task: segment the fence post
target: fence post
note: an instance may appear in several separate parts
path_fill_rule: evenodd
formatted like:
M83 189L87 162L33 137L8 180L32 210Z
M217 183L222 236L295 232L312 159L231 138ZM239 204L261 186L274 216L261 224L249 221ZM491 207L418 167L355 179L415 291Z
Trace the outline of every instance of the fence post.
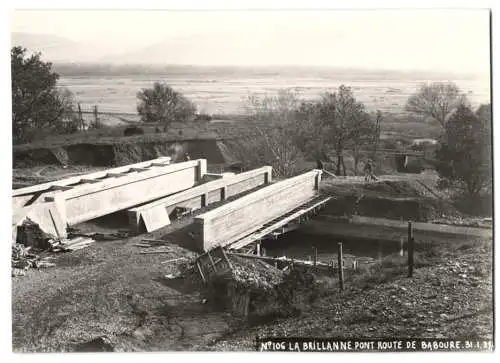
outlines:
M259 240L256 244L256 254L257 256L261 256L261 244Z
M412 223L410 220L408 223L408 248L407 246L408 252L408 277L412 277L413 273L414 255L413 257L414 251L414 239L413 234Z
M99 124L98 113L98 108L97 104L95 105L94 106L94 111L93 109L94 113L95 123L95 128L98 128Z
M78 107L78 116L80 124L81 129L82 131L85 130L84 123L82 115L81 104L79 101L77 105Z
M317 265L317 248L315 247L313 247L313 266L316 267Z
M402 237L400 237L400 256L403 257L404 255L404 238Z
M338 245L338 268L339 282L340 290L342 291L344 288L344 281L343 266L343 262L342 264L343 259L342 242L339 242Z

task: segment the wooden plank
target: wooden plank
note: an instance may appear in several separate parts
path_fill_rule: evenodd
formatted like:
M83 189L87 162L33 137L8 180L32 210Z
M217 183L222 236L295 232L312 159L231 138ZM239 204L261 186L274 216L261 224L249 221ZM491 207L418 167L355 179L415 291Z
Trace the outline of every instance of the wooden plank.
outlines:
M228 252L227 255L232 256L237 256L252 259L258 259L266 262L272 264L279 262L283 263L294 264L298 266L314 268L312 261L300 260L295 259L281 258L261 256L237 253L232 252ZM317 262L316 267L318 269L329 269L329 264L322 262Z
M179 257L181 258L169 259L171 260L162 261L161 264L169 263L178 261L182 260L186 260L186 258L184 257Z
M203 282L206 283L206 280L201 268L199 263L197 260L196 265L197 267L200 275L202 279Z
M233 271L233 268L231 263L226 253L222 247L220 247L221 252L225 260L228 265L230 270Z
M210 253L210 251L207 251L206 255L207 255L210 261L214 271L218 270L217 269L215 265L214 261Z
M304 215L317 206L322 205L328 202L332 197L327 197L315 203L307 208L301 209L287 217L273 224L268 224L268 226L254 234L245 237L231 244L230 247L232 249L238 249L243 247L248 244L253 242L256 240L261 239L271 233L275 230L289 223L295 219L300 218L304 218Z
M138 253L143 254L155 254L168 253L172 253L172 250L170 249L167 250L163 249L162 250L146 251L141 251Z
M169 242L168 240L158 239L142 238L141 241L148 242L164 243L168 243Z

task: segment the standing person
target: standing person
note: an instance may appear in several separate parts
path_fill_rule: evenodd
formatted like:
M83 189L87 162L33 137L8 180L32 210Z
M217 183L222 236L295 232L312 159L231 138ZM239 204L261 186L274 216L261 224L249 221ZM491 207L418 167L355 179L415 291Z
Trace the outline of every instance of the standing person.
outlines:
M366 182L370 181L373 177L373 170L372 164L370 159L366 162L364 167L365 181Z
M320 170L323 170L324 166L323 168L323 164L321 160L319 159L317 159L317 166L316 168Z

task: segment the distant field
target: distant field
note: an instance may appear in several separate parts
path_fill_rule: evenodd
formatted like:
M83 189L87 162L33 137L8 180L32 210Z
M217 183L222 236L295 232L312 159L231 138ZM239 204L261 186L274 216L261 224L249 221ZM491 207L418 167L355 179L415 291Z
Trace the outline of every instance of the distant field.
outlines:
M143 88L149 87L156 81L164 81L183 93L197 105L198 111L211 114L236 114L245 112L245 99L251 94L274 94L280 89L295 89L304 99L313 99L328 91L334 91L341 83L351 86L358 100L362 101L371 110L397 113L401 112L409 95L414 92L420 83L428 81L454 81L465 91L474 107L490 100L489 80L469 77L450 79L433 76L425 77L405 73L397 77L388 77L386 73L362 74L351 73L336 74L301 71L296 76L289 72L264 74L240 71L236 72L212 72L208 69L194 69L182 73L168 74L115 75L111 76L94 75L70 76L61 75L59 85L70 89L81 103L90 105L97 104L101 112L111 112L136 113L136 94Z

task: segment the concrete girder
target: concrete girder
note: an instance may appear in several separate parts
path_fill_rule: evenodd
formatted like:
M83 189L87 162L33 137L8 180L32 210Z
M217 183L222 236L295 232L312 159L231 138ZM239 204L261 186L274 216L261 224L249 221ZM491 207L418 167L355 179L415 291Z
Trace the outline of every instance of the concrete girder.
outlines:
M206 251L219 245L225 246L257 230L263 225L313 199L319 187L321 176L321 170L314 170L298 176L270 185L213 210L196 217L194 221L196 243L199 250Z
M136 232L140 232L141 222L141 218L144 223L147 233L167 225L171 222L169 218L161 218L160 215L169 214L173 211L175 207L183 207L195 210L206 206L210 204L242 193L271 182L272 175L272 167L267 166L237 174L222 174L219 178L184 191L143 205L137 206L128 210L130 225ZM211 175L212 180L216 175Z

